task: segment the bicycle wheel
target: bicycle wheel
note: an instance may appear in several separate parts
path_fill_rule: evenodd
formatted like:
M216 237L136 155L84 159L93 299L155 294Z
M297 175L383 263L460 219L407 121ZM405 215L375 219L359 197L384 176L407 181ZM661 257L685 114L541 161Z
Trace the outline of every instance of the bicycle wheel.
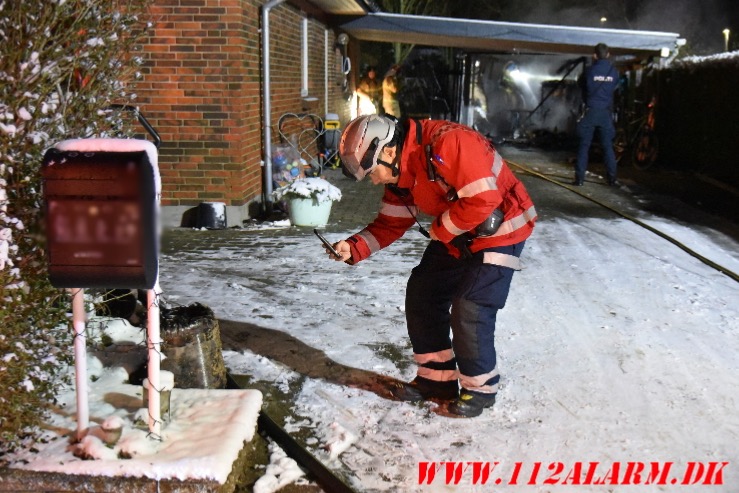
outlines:
M621 164L622 160L627 153L628 143L628 138L626 130L622 128L618 128L613 143L614 152L617 164Z
M656 133L652 130L645 127L640 130L634 141L632 152L632 161L635 168L641 170L649 169L656 161L658 153L658 142Z

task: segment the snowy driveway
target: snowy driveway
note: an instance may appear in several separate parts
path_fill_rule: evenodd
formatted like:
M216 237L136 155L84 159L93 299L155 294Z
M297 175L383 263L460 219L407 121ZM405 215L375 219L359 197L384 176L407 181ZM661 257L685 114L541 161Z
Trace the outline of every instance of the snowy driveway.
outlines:
M410 347L405 331L403 294L408 273L418 260L427 240L412 229L396 244L354 267L328 260L312 231L274 223L227 231L176 230L168 233L161 265L161 284L167 301L175 304L206 303L223 322L225 358L230 372L269 382L289 397L294 415L285 428L308 438L305 445L361 492L459 491L464 492L558 492L623 491L610 483L637 482L627 491L730 492L739 481L739 401L739 284L639 226L610 214L566 214L552 210L565 202L583 212L564 189L537 200L532 177L525 180L542 215L522 257L526 268L515 276L507 307L498 316L497 343L502 381L496 407L473 420L452 419L433 413L435 403L416 405L394 402L363 388L361 383L376 374L409 381L415 374ZM739 272L739 245L722 233L648 215L641 218L734 272ZM471 466L458 476L459 485L446 485L444 468L420 486L419 463L448 461L498 464L487 478L474 476ZM335 222L324 229L332 242L358 230ZM723 486L681 485L685 475L688 483L723 478ZM628 462L646 464L641 477L627 472ZM606 485L576 484L599 479L605 477ZM643 485L652 470L656 484ZM250 333L239 340L239 325Z

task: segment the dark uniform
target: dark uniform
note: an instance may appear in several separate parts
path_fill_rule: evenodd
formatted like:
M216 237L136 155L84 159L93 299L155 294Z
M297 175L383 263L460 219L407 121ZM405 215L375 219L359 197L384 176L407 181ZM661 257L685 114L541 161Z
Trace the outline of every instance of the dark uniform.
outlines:
M586 106L585 114L578 124L577 132L580 139L575 174L575 184L583 184L588 161L589 150L595 130L599 130L600 139L604 154L604 159L607 172L607 180L609 184L614 184L616 180L616 161L612 143L615 136L615 129L612 116L614 94L618 86L618 72L608 59L597 59L591 66L586 69L584 77L584 99Z

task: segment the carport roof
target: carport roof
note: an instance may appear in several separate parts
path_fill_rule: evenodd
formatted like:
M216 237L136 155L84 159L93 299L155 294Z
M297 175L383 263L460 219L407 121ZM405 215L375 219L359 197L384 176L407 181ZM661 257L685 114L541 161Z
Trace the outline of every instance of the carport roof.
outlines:
M590 28L463 19L381 13L368 13L338 23L338 27L359 40L381 42L399 41L410 44L459 48L469 50L514 53L578 54L589 55L596 44L602 42L609 46L613 55L635 56L641 58L659 54L666 47L671 55L675 53L681 42L678 33L596 28Z

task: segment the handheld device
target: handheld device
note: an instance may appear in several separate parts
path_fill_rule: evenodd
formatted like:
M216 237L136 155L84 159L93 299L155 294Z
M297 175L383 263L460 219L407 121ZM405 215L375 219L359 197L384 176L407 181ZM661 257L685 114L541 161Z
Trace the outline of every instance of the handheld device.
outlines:
M336 258L341 259L342 257L334 248L331 243L328 242L321 234L317 229L313 230L316 236L320 239L323 244Z

